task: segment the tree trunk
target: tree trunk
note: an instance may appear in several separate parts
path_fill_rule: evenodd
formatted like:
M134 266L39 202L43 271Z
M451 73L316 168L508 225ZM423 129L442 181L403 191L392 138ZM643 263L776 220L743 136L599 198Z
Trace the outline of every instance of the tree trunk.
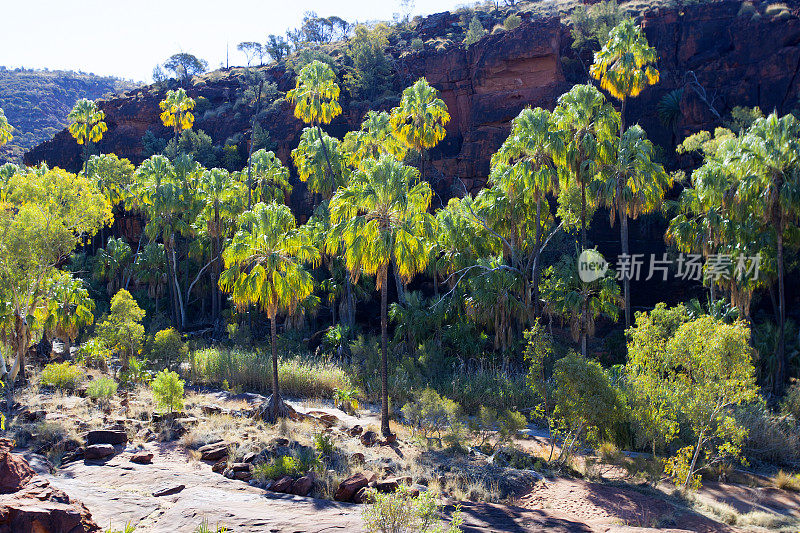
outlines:
M331 180L335 180L335 175L332 168L328 151L323 138L321 127L317 124L317 130L319 139L321 143L326 162L330 176Z
M541 245L541 206L542 198L540 197L537 201L536 212L536 229L534 259L532 271L532 295L534 311L534 316L538 317L540 313L539 294L539 280Z
M692 475L695 469L698 458L702 447L704 432L705 431L701 430L695 450L693 456L692 461L690 465L685 479L683 485L683 489L685 490L688 488L691 481Z
M264 81L262 76L259 87L256 104L256 109L251 122L251 129L248 158L248 173L247 177L248 193L248 203L247 205L249 211L252 206L252 164L253 142L253 136L257 118L260 111L260 102Z
M389 424L388 395L388 330L387 323L388 275L388 263L382 267L380 275L382 280L381 285L381 432L383 436L387 436L391 434Z
M278 362L276 342L276 319L273 315L270 320L271 338L272 366L272 393L273 399L272 406L274 419L278 419L278 407L282 402L279 390L278 371Z
M783 239L783 218L779 216L776 224L777 238L777 255L778 283L779 333L776 374L774 385L774 391L777 396L782 396L787 374L788 359L785 352L785 307L784 274Z
M581 251L585 250L586 246L586 190L585 183L581 180ZM586 298L584 298L581 307L581 353L585 358L587 355L587 341L586 337L587 321L587 315L588 311Z
M618 209L621 237L621 250L623 256L629 257L629 242L628 219L627 215L622 209ZM631 324L630 286L630 271L623 278L623 288L625 325L627 329ZM620 187L617 187L617 198L620 198L621 192Z

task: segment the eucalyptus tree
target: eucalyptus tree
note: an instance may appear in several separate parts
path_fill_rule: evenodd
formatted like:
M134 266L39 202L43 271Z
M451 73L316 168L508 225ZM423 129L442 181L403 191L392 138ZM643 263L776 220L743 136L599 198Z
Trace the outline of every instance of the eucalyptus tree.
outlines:
M182 131L187 130L192 128L194 121L194 116L191 111L195 106L195 100L188 96L186 92L182 87L178 89L168 91L165 99L160 102L159 106L162 111L160 118L164 126L168 127L172 126L174 134L173 139L177 153L178 139Z
M330 253L342 250L346 265L353 278L357 279L361 274L376 275L376 288L381 294L381 430L383 435L390 435L388 407L388 337L387 324L388 274L390 264L403 281L407 282L425 268L429 257L426 247L431 238L433 218L428 212L432 194L430 186L427 182L419 181L416 169L406 166L387 155L377 160L369 160L351 176L349 183L337 191L330 203L330 216L333 227L329 239Z
M4 112L2 108L0 108L0 148L4 145L13 140L13 128L7 119Z
M319 251L312 245L307 234L297 228L295 219L288 207L273 202L268 204L259 203L254 206L253 210L244 212L239 219L239 229L223 253L226 269L220 276L220 287L231 295L233 302L238 308L243 309L250 305L258 305L265 311L271 323L272 375L272 394L267 407L267 421L274 421L288 415L288 410L280 395L278 379L278 362L276 342L276 318L279 313L290 317L302 302L313 293L314 285L313 276L304 268L304 264L316 265L320 259Z
M409 147L417 152L420 158L420 177L424 180L424 160L425 150L435 147L446 135L445 127L450 120L450 116L445 102L440 98L437 90L429 84L425 78L421 78L403 91L399 105L391 110L391 123L397 137Z
M599 51L594 53L594 62L589 71L590 75L600 81L600 86L621 102L619 135L622 136L625 128L625 115L627 99L638 96L645 88L659 82L659 71L653 67L657 60L657 50L649 45L639 26L630 18L626 18L609 32L608 40Z
M91 143L99 142L107 129L104 112L100 110L96 103L88 99L82 98L75 103L67 118L70 123L68 130L78 144L84 146L83 154L84 172L88 172L87 164L89 159L90 149Z
M602 166L599 175L592 188L609 209L610 222L613 226L615 217L619 219L621 248L622 255L629 258L629 241L628 218L636 219L640 214L647 214L659 210L663 202L665 190L671 186L671 180L661 164L655 161L654 146L647 138L643 129L636 125L627 129L616 141L616 151L611 154L611 160ZM630 303L630 275L623 275L624 314L626 327L631 326Z
M336 76L330 66L318 60L314 60L303 68L297 77L296 87L288 92L286 97L289 102L295 105L295 116L316 130L321 149L326 161L330 182L335 182L342 179L334 170L331 160L330 141L324 141L321 125L328 124L343 111L338 101L340 94L340 88L336 81Z

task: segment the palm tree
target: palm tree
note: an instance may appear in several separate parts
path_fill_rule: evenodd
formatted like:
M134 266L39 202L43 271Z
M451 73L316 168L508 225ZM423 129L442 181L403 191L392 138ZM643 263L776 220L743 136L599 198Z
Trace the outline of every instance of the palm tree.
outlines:
M13 128L7 119L2 108L0 108L0 147L4 145L13 140Z
M49 337L61 339L65 344L67 354L69 354L71 343L77 339L81 328L91 325L94 321L94 313L95 305L81 279L76 279L67 273L59 272L49 280L45 290L49 296L47 303L47 316L44 325Z
M139 282L147 285L148 289L148 296L154 300L154 307L157 313L159 310L159 300L163 291L163 286L167 279L166 274L166 257L163 244L154 242L150 242L144 246L138 254L133 265L134 274Z
M438 91L427 83L426 78L422 78L404 90L399 105L391 110L391 123L396 136L410 148L416 150L420 157L420 177L424 180L424 150L435 147L446 135L445 125L450 121L450 116L444 101L438 97Z
M565 254L558 263L548 268L545 277L543 290L547 304L547 312L568 319L573 339L580 343L582 355L587 356L587 336L594 334L596 319L602 314L616 320L619 312L620 292L613 273L610 269L602 277L590 282L583 281L580 276L576 259ZM602 255L595 250L587 250L594 262L605 263Z
M609 208L610 221L613 227L615 216L619 219L621 238L621 251L623 256L629 256L628 217L635 219L640 215L653 212L661 207L665 190L671 186L671 180L661 164L654 162L654 145L647 139L644 131L640 126L636 125L627 129L618 140L617 149L611 162L603 166L600 174L594 184L593 189ZM626 328L631 325L630 306L630 276L626 274L623 278L623 286Z
M337 181L342 179L335 174L327 144L323 139L321 124L328 124L343 111L338 101L340 89L336 81L336 76L330 66L318 60L316 60L303 67L296 81L296 87L288 92L286 97L289 102L295 105L295 117L316 128L318 137L326 162L331 181Z
M657 60L656 48L650 47L640 28L630 18L626 18L610 31L608 41L594 56L594 62L589 71L591 76L600 81L601 87L621 102L620 136L622 136L625 126L626 99L637 96L648 86L659 82L659 72L652 66Z
M273 422L282 417L288 416L289 410L281 399L278 381L278 363L276 341L276 316L280 313L291 316L302 302L312 294L314 287L313 276L303 267L303 263L310 263L315 267L320 259L319 251L311 244L308 235L297 228L295 219L288 206L273 203L267 204L259 203L239 217L239 228L232 241L223 253L226 269L220 276L220 288L231 294L234 304L241 309L245 309L250 305L260 305L271 321L272 385L273 393L268 403L266 412L267 420Z
M376 274L376 288L381 294L381 340L382 344L381 363L381 431L384 436L390 435L388 405L388 362L387 301L388 270L390 263L405 282L424 269L428 260L427 242L431 239L432 215L428 214L432 193L429 183L418 180L418 172L388 156L365 162L362 168L353 174L347 186L339 189L332 199L330 205L332 229L329 244L331 254L342 248L347 267L355 280L361 273Z
M359 130L349 132L345 135L342 145L348 163L354 167L360 167L363 162L369 159L377 159L386 154L395 157L398 161L402 161L408 148L396 136L392 128L390 115L384 111L378 112L370 110L365 117Z
M290 175L289 170L273 152L261 149L252 154L251 163L253 183L250 183L255 202L268 203L272 202L283 203L292 190L289 180ZM251 205L250 194L248 192L248 205Z
M71 135L75 138L78 144L84 146L83 154L84 172L87 172L87 164L89 156L89 151L90 143L95 143L100 141L103 135L107 130L107 126L104 120L105 116L104 112L99 109L95 102L83 98L77 101L67 117L70 122L69 131Z
M109 237L105 248L99 248L95 254L94 269L94 277L100 280L107 280L107 292L109 296L113 296L119 289L126 288L126 280L130 274L130 267L134 259L131 248L123 238L119 238Z
M332 196L336 189L344 184L346 164L339 148L340 144L337 139L319 131L315 128L308 127L303 130L298 147L291 151L291 155L301 181L308 183L308 187L311 192L319 195L326 200Z
M182 87L178 89L168 91L165 99L160 102L159 106L162 111L160 117L163 124L168 127L172 125L174 133L174 141L177 153L178 138L183 130L191 129L194 121L194 116L191 111L195 106L195 100L188 96L186 92Z
M784 249L785 232L793 230L792 224L800 218L800 143L800 123L792 114L780 117L774 112L767 117L756 120L741 141L741 155L737 158L745 172L740 187L740 195L776 234L779 311L778 321L780 333L780 341L778 347L778 362L774 384L776 394L780 395L783 391L788 372L788 362L785 349L785 338Z

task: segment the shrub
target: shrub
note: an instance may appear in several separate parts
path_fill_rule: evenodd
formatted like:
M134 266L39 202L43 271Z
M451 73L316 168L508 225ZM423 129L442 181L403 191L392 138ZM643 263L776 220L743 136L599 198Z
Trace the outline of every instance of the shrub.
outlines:
M795 381L788 389L781 405L782 412L786 415L792 416L798 424L800 421L800 381Z
M89 368L96 368L104 370L108 370L108 359L111 353L99 339L94 338L88 340L80 346L76 354L76 361Z
M75 390L84 377L84 373L79 367L68 362L61 363L51 363L45 366L41 374L40 381L42 385L56 388L62 390Z
M337 388L334 392L334 403L336 407L346 412L353 414L359 409L359 403L357 397L359 392L355 389L341 389Z
M301 464L293 456L280 456L273 459L268 463L262 463L255 466L253 470L253 477L257 480L263 482L263 481L277 479L283 476L288 475L293 477L303 475Z
M410 45L411 49L415 51L420 51L424 49L424 41L420 38L418 37L411 40Z
M335 446L333 438L329 434L325 433L317 433L314 437L314 447L321 455L326 456L331 456L335 451Z
M87 388L87 395L94 400L99 400L105 402L116 394L118 387L117 382L108 377L102 377L90 382Z
M793 475L780 470L773 478L773 483L776 488L798 492L800 492L800 475Z
M463 428L463 424L460 414L460 406L455 402L439 395L434 389L426 388L419 395L417 399L404 405L402 409L403 416L412 427L415 436L418 430L421 436L428 441L435 437L442 446L444 435L457 436Z
M481 39L486 33L486 31L481 23L479 19L476 14L471 20L468 27L465 37L464 42L465 46L469 47L470 45L475 43Z
M161 370L156 376L151 383L152 392L158 406L168 410L171 413L183 409L184 381L180 379L176 372L165 370Z
M510 14L503 22L503 27L509 31L519 27L522 21L519 15L514 14Z
M514 410L506 410L499 412L494 409L482 406L477 416L470 424L470 428L478 440L478 446L482 448L488 448L488 454L492 453L505 443L509 442L516 435L518 431L526 427L527 421L524 415Z
M104 344L117 352L120 356L123 370L128 367L129 359L140 352L144 335L144 328L141 323L146 313L141 309L128 291L120 289L111 300L110 314L97 328L97 336Z
M151 344L149 352L149 362L158 368L173 369L188 356L188 351L179 334L174 328L168 328L157 332Z
M371 488L368 494L368 503L364 509L363 516L366 533L455 533L461 531L460 527L463 521L458 507L453 514L450 523L445 525L440 521L439 516L441 509L434 496L429 492L423 492L417 497L413 497L409 488L401 484L396 492L387 494L382 494Z
M743 444L743 452L746 458L751 461L766 462L779 465L792 465L800 462L800 426L792 416L780 416L773 414L762 401L737 410L736 415L737 423L747 429L747 435Z

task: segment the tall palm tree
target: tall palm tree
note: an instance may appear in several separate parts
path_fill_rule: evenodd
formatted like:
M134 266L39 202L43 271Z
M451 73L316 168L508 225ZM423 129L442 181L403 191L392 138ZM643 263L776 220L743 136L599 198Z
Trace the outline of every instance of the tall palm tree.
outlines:
M354 167L360 167L361 163L369 159L377 159L386 154L393 156L399 161L403 160L407 150L406 145L398 139L392 127L390 115L384 111L378 112L371 110L366 114L359 130L348 132L345 136L342 144L348 163Z
M648 85L653 85L659 81L659 72L652 66L657 60L657 50L649 45L639 26L630 18L626 18L610 31L608 41L594 56L594 62L589 71L591 76L600 81L601 87L621 102L620 136L622 136L625 126L625 114L627 99L638 96Z
M291 151L291 155L301 181L308 183L309 190L327 200L332 196L336 189L344 184L345 174L345 161L339 148L340 144L337 139L326 134L315 128L308 127L303 130L298 147Z
M594 183L593 189L609 208L610 221L613 226L615 216L619 219L622 256L629 256L628 218L636 219L639 215L653 212L661 207L666 189L671 186L671 180L661 164L656 163L653 144L648 140L644 131L640 126L636 125L627 129L618 140L617 149L612 155L611 161L603 166L598 178ZM630 306L630 275L623 276L624 311L626 328L631 325Z
M167 280L166 271L166 257L163 244L154 242L150 242L143 247L136 257L133 267L134 274L139 282L147 285L148 289L148 296L154 300L154 307L157 314L159 311L159 301L163 291L163 287Z
M0 147L4 145L13 140L13 128L8 121L2 108L0 108Z
M165 99L160 102L159 106L162 111L160 117L163 124L168 127L172 125L174 134L174 141L177 155L178 138L183 130L191 129L194 121L194 116L191 111L195 106L195 100L188 96L186 92L182 87L178 89L168 91Z
M740 187L740 194L774 231L776 236L779 313L778 319L780 334L778 349L778 362L774 384L776 394L782 394L788 373L788 363L785 347L785 337L784 250L785 234L800 217L800 123L792 114L780 117L774 112L767 117L756 120L741 141L741 156L737 157L745 172Z
M323 140L323 133L320 124L328 124L343 111L338 101L340 93L340 89L336 81L336 76L331 67L319 60L315 60L304 67L297 77L296 87L288 92L286 97L289 102L296 105L294 113L297 118L316 128L318 137L326 162L331 181L341 180L334 171L331 161L331 155L326 144Z
M304 262L316 266L321 258L319 252L311 243L307 233L298 230L295 219L288 206L273 203L267 204L259 203L239 217L239 228L232 241L223 253L226 269L220 276L220 287L231 295L236 306L244 310L250 305L259 305L266 313L271 323L272 368L272 394L265 413L269 422L288 415L288 410L280 395L278 380L278 362L276 342L276 318L279 313L291 316L302 302L312 294L314 287L313 277L303 266Z
M420 177L424 180L424 150L435 147L446 135L445 125L450 121L450 116L445 102L438 97L438 91L430 85L425 78L421 78L412 85L404 90L399 105L391 110L391 123L397 137L410 148L416 151L420 157Z
M67 117L70 122L69 131L71 135L75 138L78 144L84 146L83 154L84 172L88 172L87 165L89 155L90 143L95 143L100 141L103 135L107 130L104 112L99 109L95 102L83 98L77 101Z
M290 175L289 170L273 152L261 149L252 154L251 165L253 182L250 184L255 202L268 203L273 202L284 203L287 195L291 194L292 188L289 182ZM250 194L247 201L250 206Z
M329 241L332 253L342 248L347 267L355 279L362 273L376 274L376 288L381 292L381 400L381 431L385 436L390 434L388 407L388 362L387 301L388 272L390 263L405 282L424 269L428 260L427 242L431 241L432 215L428 214L432 193L429 183L418 180L418 171L384 155L378 160L370 160L351 176L349 184L335 193L330 205L332 229Z
M81 328L91 325L94 321L94 315L95 305L84 285L83 280L74 278L66 273L58 272L48 282L45 289L49 296L47 303L47 318L44 324L44 328L50 337L62 339L66 346L66 353L69 354L71 343L77 339Z
M123 238L108 237L105 248L99 248L95 255L93 273L95 277L100 280L107 280L107 295L112 296L120 289L125 288L126 280L130 274L130 267L134 259L131 248Z

